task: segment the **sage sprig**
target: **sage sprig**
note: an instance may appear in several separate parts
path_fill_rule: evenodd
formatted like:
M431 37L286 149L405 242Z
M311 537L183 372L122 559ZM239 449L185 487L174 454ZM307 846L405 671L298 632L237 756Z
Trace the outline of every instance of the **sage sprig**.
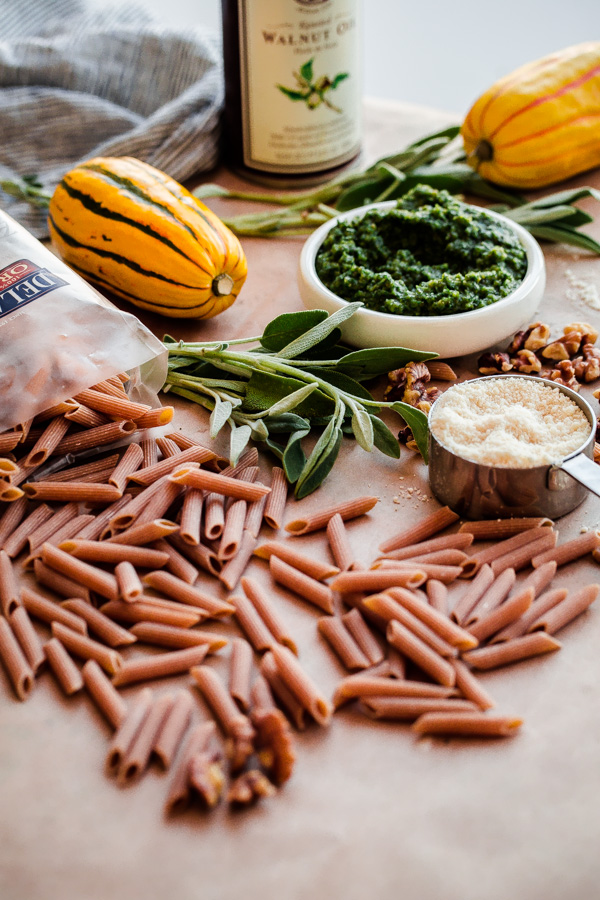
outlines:
M395 459L401 455L398 440L378 415L382 409L389 409L398 414L411 429L423 457L427 460L427 416L422 412L404 403L375 400L363 383L408 363L435 357L435 353L398 347L349 350L340 343L340 325L354 314L362 304L353 303L329 316L325 310L310 310L280 315L267 325L262 335L229 341L189 343L166 336L164 342L169 352L168 373L163 391L178 394L210 411L209 433L214 439L227 424L230 429L230 462L235 465L250 439L262 442L281 462L289 482L295 485L295 495L299 500L318 488L330 472L337 458L344 435L355 439L361 448L370 453L374 448ZM303 441L313 432L320 433L311 451L307 456Z

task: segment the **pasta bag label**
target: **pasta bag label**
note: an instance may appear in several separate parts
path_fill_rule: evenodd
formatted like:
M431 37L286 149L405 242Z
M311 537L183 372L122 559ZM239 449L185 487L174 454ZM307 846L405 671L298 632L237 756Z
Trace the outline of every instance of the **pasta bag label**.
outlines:
M19 307L29 303L60 287L65 287L67 282L47 268L40 267L27 259L21 259L0 270L0 318L8 315Z

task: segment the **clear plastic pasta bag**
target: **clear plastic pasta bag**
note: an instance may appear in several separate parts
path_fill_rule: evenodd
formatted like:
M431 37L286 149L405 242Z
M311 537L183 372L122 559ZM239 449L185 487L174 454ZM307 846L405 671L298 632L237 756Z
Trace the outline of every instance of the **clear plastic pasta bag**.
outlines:
M125 371L130 374L130 394L134 400L159 405L157 394L165 380L167 368L167 352L163 345L134 315L120 311L9 216L0 209L0 431L26 421L42 411L108 377Z

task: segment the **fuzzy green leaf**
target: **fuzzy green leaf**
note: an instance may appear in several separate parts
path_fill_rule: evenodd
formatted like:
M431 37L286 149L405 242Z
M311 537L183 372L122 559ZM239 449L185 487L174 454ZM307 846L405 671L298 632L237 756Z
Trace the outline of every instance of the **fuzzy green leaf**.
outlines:
M265 328L260 341L261 345L270 352L277 353L291 342L327 318L329 314L324 310L307 310L298 312L281 314L271 321Z
M374 431L370 415L364 408L357 405L353 410L352 423L352 430L357 442L365 451L370 452L374 444Z
M215 405L210 417L210 425L209 432L212 439L216 438L222 428L227 422L233 410L231 402L221 400L216 397Z
M383 421L378 416L370 415L373 430L375 447L388 456L396 459L400 457L400 445L398 440Z
M425 462L428 462L428 427L427 416L421 411L401 401L392 403L391 408L400 415L411 429L415 440Z
M254 371L251 376L246 386L246 393L243 403L243 408L246 413L254 413L270 410L274 404L287 398L292 394L305 387L307 382L293 378L260 371ZM319 390L315 390L297 406L296 412L300 416L311 418L317 415L330 416L334 410L334 401Z
M282 457L282 463L288 482L292 484L296 483L306 465L307 459L301 444L301 440L309 433L310 428L303 430L298 430L292 433L289 438Z
M307 351L319 344L341 324L353 316L363 304L359 302L349 303L292 341L280 350L277 355L283 359L292 359L296 357L300 357Z

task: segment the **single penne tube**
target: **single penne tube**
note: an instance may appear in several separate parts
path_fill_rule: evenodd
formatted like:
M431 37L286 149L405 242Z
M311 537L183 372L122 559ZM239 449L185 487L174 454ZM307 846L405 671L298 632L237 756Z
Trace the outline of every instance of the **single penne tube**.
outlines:
M378 497L364 496L352 499L294 520L286 524L285 530L295 535L301 535L325 528L330 519L338 513L345 521L364 515L370 511L378 501Z
M83 689L84 683L81 672L63 645L58 638L53 637L45 643L43 648L45 656L54 675L64 693L68 696L72 695Z
M15 502L22 498L25 494L23 490L13 484L2 482L0 479L0 502L10 503Z
M338 574L341 570L335 565L322 562L297 550L293 545L294 541L268 541L256 547L254 554L260 558L269 559L273 555L297 569L317 580L321 581Z
M275 640L288 648L297 656L297 647L288 627L284 622L274 604L266 592L256 580L245 576L241 580L242 589L270 633ZM267 649L271 642L267 645L261 649Z
M485 713L465 712L434 712L422 715L411 727L420 735L427 735L440 734L444 736L477 737L506 737L515 735L522 724L522 720L516 717L502 716L491 716Z
M0 617L0 660L5 669L19 700L23 701L27 699L32 689L34 681L34 674L6 618Z
M133 624L141 622L147 622L177 626L183 628L189 628L197 624L205 618L197 608L187 607L182 604L178 604L179 608L155 604L148 602L149 597L132 604L121 601L111 601L102 605L101 610L107 616L123 624Z
M127 753L150 711L154 695L150 688L144 688L131 702L109 745L106 760L106 768L109 774L116 775Z
M392 597L391 593L372 594L365 598L365 605L388 623L393 620L398 621L441 656L448 657L456 656L458 652L456 648L443 638L408 609ZM425 608L430 609L424 602ZM385 630L387 636L387 624Z
M188 672L194 666L200 665L207 653L209 647L205 644L146 657L125 660L113 677L113 683L117 688L134 683Z
M257 481L260 470L257 465L247 466L241 466L238 464L231 472L227 471L220 472L222 475L235 478L240 480L254 483Z
M374 570L393 571L399 572L420 570L426 577L441 581L446 584L450 584L465 573L461 566L439 565L423 561L416 561L413 563L409 560L404 561L388 560L384 558L375 561L370 569Z
M336 616L328 616L317 619L317 625L318 631L326 640L345 668L351 671L359 669L365 669L369 667L369 661L360 648L346 627L342 619Z
M204 527L203 531L205 539L208 541L218 540L222 535L224 529L225 519L225 515L224 496L213 492L206 493L204 504Z
M186 491L183 500L179 530L180 537L185 543L196 546L200 543L200 531L203 503L203 492L198 490L191 489Z
M0 457L0 479L11 482L14 476L18 475L20 471L20 466L11 459L2 457ZM20 465L26 466L25 461L20 461Z
M265 495L254 502L248 503L246 518L244 525L244 530L248 531L255 539L259 535L261 530L266 502L269 495ZM262 482L257 483L262 484Z
M490 564L484 564L479 570L473 580L465 590L449 614L453 620L462 625L465 621L478 602L489 588L494 580L494 576Z
M39 547L54 534L65 524L78 516L78 504L75 502L69 502L59 509L50 517L37 528L30 533L27 540L30 552Z
M550 561L532 570L521 584L521 589L533 588L534 594L534 598L539 596L551 583L556 573L557 566L555 561Z
M419 567L409 567L404 568L382 569L363 571L356 571L344 572L335 577L330 586L332 590L337 591L343 594L358 592L373 592L385 590L390 587L400 587L417 588L426 582L426 573Z
M544 517L516 517L505 519L496 519L464 522L459 528L459 533L466 533L472 535L474 540L499 540L511 537L517 534L531 529L543 527L552 527L554 523L551 519Z
M122 457L109 476L108 483L115 487L123 494L129 477L140 468L143 462L143 451L139 444L131 442Z
M243 574L253 554L257 541L249 532L244 531L239 551L232 559L228 560L218 575L219 580L223 583L228 590L234 590L240 578Z
M85 513L84 515L76 516L68 521L45 541L55 546L58 546L65 541L70 539L75 536L92 521L94 517ZM38 546L27 556L22 565L23 569L32 569L34 560L41 557L41 546Z
M123 784L130 784L141 777L148 765L156 739L172 707L174 700L172 693L165 693L153 699L148 713L132 742L123 757L116 778Z
M29 535L44 522L53 516L53 509L44 503L39 506L25 518L19 524L4 542L3 548L11 558L18 556L26 546Z
M132 498L130 494L126 494L114 503L98 512L93 521L83 529L78 535L78 539L94 541L104 536L105 531L111 519L117 514L119 510L128 505Z
M100 412L112 418L123 419L130 419L135 420L150 409L149 405L132 402L124 395L116 396L92 389L87 389L80 392L74 397L75 401L92 409Z
M449 644L455 647L461 652L476 647L477 643L472 634L455 623L447 616L437 610L412 592L401 588L392 588L387 592L391 597L435 632Z
M171 405L149 410L142 415L136 417L135 421L138 429L146 429L164 426L172 421L174 413L174 409Z
M481 616L473 625L469 626L470 633L481 642L495 634L524 614L530 607L534 598L534 592L532 588L517 590L514 595L506 600L500 605L485 615Z
M549 548L540 552L533 557L532 562L533 567L537 568L549 562L554 562L559 566L566 564L592 552L600 546L600 534L594 530L580 535L574 539L554 548Z
M298 730L303 730L306 726L306 718L307 710L285 683L280 674L273 655L268 651L262 658L260 664L260 672L267 682L274 696L277 700L288 718Z
M398 648L390 645L388 645L385 663L388 669L388 674L392 677L402 680L406 677L407 662L405 657Z
M247 509L247 504L245 500L236 500L228 508L225 515L225 521L218 552L218 558L223 562L233 557L237 554L243 535Z
M367 659L370 667L378 664L384 660L384 654L382 648L371 631L361 612L355 607L341 617L348 631Z
M116 545L143 546L169 536L178 532L178 528L177 524L167 519L158 518L151 521L140 524L133 525L124 530L110 536L105 543Z
M20 524L29 508L29 503L25 496L14 502L8 505L0 518L0 549L3 549L6 541Z
M11 559L5 550L0 550L0 608L4 616L8 618L15 609L21 605L21 599L18 588L15 573Z
M136 524L140 525L152 522L158 519L166 518L170 508L182 492L182 487L166 480L157 482L158 487L141 507L135 518ZM145 491L139 495L144 496Z
M269 493L271 489L261 485L243 481L216 473L201 469L193 469L184 466L169 474L169 479L179 484L201 490L205 490L225 496L252 502Z
M386 637L388 642L405 656L412 660L417 666L433 678L433 680L447 687L453 687L456 679L455 672L449 661L434 650L412 631L399 621L392 619L388 624L386 631Z
M136 636L116 623L99 610L79 598L72 598L61 602L61 607L78 616L87 623L89 632L95 635L97 639L111 647L127 646L136 642Z
M468 629L479 619L488 614L502 603L509 594L515 584L516 576L515 572L511 567L503 571L492 583L471 611L464 621L464 626Z
M91 603L91 595L89 589L79 583L44 564L41 559L35 557L33 564L35 580L41 585L61 596L66 598L79 597Z
M110 680L95 660L89 660L84 663L81 672L86 689L99 710L112 727L116 729L120 726L126 714L127 705L122 697L117 691Z
M559 649L562 645L552 637L544 632L539 631L521 637L469 651L463 655L463 660L472 668L486 670L517 662Z
M250 691L253 654L251 645L242 638L234 638L231 643L231 651L229 663L229 692L243 712L248 712L250 705Z
M194 546L185 543L177 532L169 537L169 542L193 563L197 568L202 569L217 578L223 567L221 562L212 548L202 543Z
M61 415L52 419L27 455L24 461L24 467L33 467L38 466L45 462L59 443L64 437L69 428L71 423Z
M9 452L16 448L21 441L22 434L13 430L0 434L0 452L2 453Z
M323 726L328 725L331 719L332 711L331 706L321 691L308 675L295 656L289 649L275 643L267 655L271 654L276 664L279 675L288 688L318 724Z
M226 636L193 628L188 629L175 626L165 625L155 622L142 621L133 625L130 631L140 642L173 649L179 649L206 644L208 648L207 653L215 652L228 644L229 640Z
M131 528L137 518L142 510L147 508L154 495L162 489L166 476L146 487L134 496L133 493L133 486L130 485L130 498L128 502L115 509L114 515L110 518L106 524L106 528L110 528L111 535L124 530ZM155 518L160 518L160 516L155 516Z
M422 541L429 538L448 527L459 519L458 514L452 511L448 506L440 508L416 525L397 534L387 540L379 546L380 551L385 554Z
M65 455L78 452L82 450L102 446L116 442L134 433L137 427L130 419L117 422L113 422L64 437L53 450L54 455Z
M59 604L24 586L21 590L23 606L31 616L49 625L55 621L60 622L67 627L82 634L87 634L87 623L80 617L62 608Z
M146 574L143 578L144 583L156 590L163 593L179 602L199 608L210 616L219 617L229 615L234 612L234 608L228 603L211 596L195 587L190 585L168 572L158 570Z
M379 697L406 698L427 698L442 699L455 695L455 688L418 681L371 675L367 673L360 673L346 678L339 682L336 688L333 699L334 708L337 709L347 702L359 698Z
M437 565L454 567L463 565L469 558L464 552L457 549L447 548L422 554L414 555L411 559L397 562L412 563L426 563L429 565Z
M495 706L494 701L483 687L481 683L462 660L458 659L453 659L452 664L456 673L456 687L465 699L469 700L476 704L481 710L486 710Z
M35 677L45 660L45 655L41 641L32 623L25 606L21 605L16 608L9 617L9 623L30 667Z
M331 614L334 610L332 589L279 559L277 556L272 555L269 561L271 575L275 582L287 588L303 599L313 604L325 612Z
M242 631L254 649L259 653L269 649L275 640L274 636L258 613L254 605L246 596L238 595L230 596L230 601L235 609L234 615Z
M115 576L117 581L118 591L118 599L132 603L140 599L143 593L143 586L135 568L130 561L124 560L115 565Z
M467 533L463 534L456 533L436 537L416 543L407 545L401 548L386 553L387 557L399 560L410 559L416 556L428 554L439 550L454 549L464 551L469 548L473 541L473 536Z
M426 592L428 600L431 606L439 612L448 617L449 613L448 604L448 589L446 585L435 579L429 579L426 584Z
M158 449L154 438L142 438L140 441L140 446L143 453L143 460L141 468L148 468L153 465L155 465L158 460Z
M197 463L201 464L215 458L216 454L212 451L199 445L195 445L182 451L178 456L168 457L148 466L139 469L129 476L128 482L144 486L148 486L188 463Z
M206 665L196 665L191 670L191 674L203 697L223 731L228 735L233 734L241 715L239 708L222 681L215 671Z
M285 507L287 500L288 485L284 470L279 466L272 467L271 492L267 497L264 513L264 519L268 526L278 531L282 526Z
M548 634L554 634L578 616L587 610L596 599L600 590L600 584L588 584L569 595L537 618L528 628L528 632L534 632L541 630Z
M213 739L215 732L215 722L207 721L195 725L188 733L183 747L175 765L165 805L165 810L167 814L183 811L188 805L192 790L189 776L190 764L196 755L205 750Z
M173 440L167 437L156 437L156 444L163 458L168 458L180 455L182 449Z
M428 713L440 712L461 713L477 711L477 706L466 699L421 697L381 697L373 696L364 699L363 704L369 714L376 719L381 719L405 721L410 721Z
M45 543L42 547L42 562L59 573L77 582L109 600L118 600L118 588L115 576L96 567L82 560L77 559L57 547Z
M555 589L550 589L542 593L539 597L535 599L526 613L494 635L491 642L494 643L511 639L525 635L532 624L559 603L566 598L568 592L566 588L559 588Z
M268 682L261 673L255 679L251 688L251 698L252 718L257 714L265 711L269 711L276 708L275 700Z
M170 573L188 584L192 585L198 580L198 568L185 556L164 537L152 543L152 547L167 554L168 559L165 567Z
M69 652L83 659L94 659L108 674L115 675L122 663L122 659L119 653L103 644L69 628L55 620L51 625L53 636L57 637Z
M78 404L76 408L65 413L64 417L68 420L82 426L87 429L93 428L105 424L109 424L110 420L108 417L82 404Z
M498 541L487 548L479 551L469 557L479 567L485 564L491 564L493 561L543 537L548 534L549 529L544 527L538 527L525 530L518 533L509 538Z
M102 392L114 397L121 398L127 396L122 382L115 376L111 376L91 386L95 391Z
M333 559L341 572L352 568L355 558L349 542L343 519L338 513L331 518L327 524L326 529L327 538Z
M63 541L58 545L60 549L76 558L91 562L99 562L113 564L117 564L123 561L127 561L136 566L155 569L165 565L168 560L168 554L160 550L143 546L115 543L108 541L97 541L85 540L78 537Z
M50 482L64 482L90 480L102 481L105 471L113 471L119 460L119 454L115 453L110 455L79 466L66 468L49 474L45 476L44 480Z
M507 568L513 568L516 572L532 563L534 558L538 558L547 551L551 551L556 544L557 534L554 530L544 529L549 533L537 540L530 542L524 546L492 561L491 566L493 572L496 577Z
M154 741L152 751L158 759L165 770L170 768L185 733L191 720L193 705L193 701L190 691L181 688L175 695L171 706Z

